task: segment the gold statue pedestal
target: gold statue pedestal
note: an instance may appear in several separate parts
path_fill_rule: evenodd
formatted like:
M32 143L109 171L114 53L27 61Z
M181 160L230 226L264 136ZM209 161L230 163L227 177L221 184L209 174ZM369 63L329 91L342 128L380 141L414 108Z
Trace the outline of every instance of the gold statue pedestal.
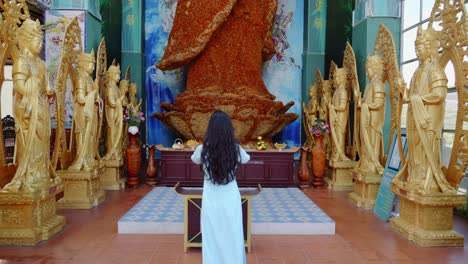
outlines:
M57 202L57 208L64 209L89 209L102 203L105 199L105 193L101 186L100 179L104 172L104 166L100 164L88 171L78 171L60 170L56 172L62 179L64 183L64 197Z
M458 194L446 194L442 193L422 194L413 191L401 186L392 183L392 190L400 199L400 213L399 217L389 219L391 228L407 239L414 242L419 246L430 247L464 247L464 237L456 232L452 230L453 222L453 207L462 205L466 202L464 195Z
M56 215L56 196L63 191L64 186L60 183L52 186L47 190L40 192L4 192L0 191L0 246L33 246L42 241L49 239L62 230L65 224L65 216Z
M104 165L104 170L103 174L101 178L101 185L103 190L117 190L124 189L126 180L123 176L123 159L118 160L102 160Z
M346 191L353 190L353 171L357 163L356 161L350 161L352 160L344 161L333 161L329 160L329 165L332 171L331 179L327 178L325 179L328 185L328 188L335 191Z
M360 176L354 173L354 192L350 193L348 197L352 204L359 208L362 208L366 210L373 210L382 178L382 175L377 174L371 175L367 175L363 177L358 177Z

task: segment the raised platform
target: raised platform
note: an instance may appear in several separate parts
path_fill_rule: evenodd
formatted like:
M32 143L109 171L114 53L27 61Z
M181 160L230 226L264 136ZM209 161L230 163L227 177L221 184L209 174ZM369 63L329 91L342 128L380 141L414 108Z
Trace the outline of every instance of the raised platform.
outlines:
M252 198L252 234L335 234L335 222L319 208L305 195L298 188L263 188L262 192ZM183 219L184 221L183 202L183 197L176 194L172 187L156 187L148 194L118 221L118 233L135 234L183 234L184 230Z

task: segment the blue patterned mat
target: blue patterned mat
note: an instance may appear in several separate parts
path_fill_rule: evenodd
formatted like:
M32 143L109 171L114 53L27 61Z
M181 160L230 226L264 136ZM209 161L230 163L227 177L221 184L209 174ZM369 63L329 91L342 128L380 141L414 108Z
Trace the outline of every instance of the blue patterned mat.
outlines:
M252 198L252 234L335 234L335 222L318 207L304 194L298 188L263 188L262 192ZM184 219L183 210L183 197L178 195L172 187L156 187L150 192L120 219L118 223L119 233L183 233L183 223Z

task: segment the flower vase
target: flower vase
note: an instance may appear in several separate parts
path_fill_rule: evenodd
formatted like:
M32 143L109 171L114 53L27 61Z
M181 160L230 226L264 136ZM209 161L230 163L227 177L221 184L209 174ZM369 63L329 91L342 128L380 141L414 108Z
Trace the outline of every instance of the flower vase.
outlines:
M324 183L323 177L324 175L325 170L326 150L323 145L323 141L324 135L319 135L321 136L315 136L315 144L311 150L312 156L311 165L312 163L312 173L314 177L312 184L315 187L323 187Z
M300 180L299 187L300 189L304 189L309 187L309 177L310 179L309 173L309 169L307 163L307 159L308 149L304 147L301 147L300 151L300 164L298 174L299 182Z
M146 184L149 186L154 186L157 184L156 180L157 168L156 161L154 158L154 152L156 145L151 145L153 146L149 146L149 155L147 168L146 173Z
M137 187L139 183L139 178L138 180L139 173L141 166L141 159L142 161L141 152L141 147L138 142L138 137L139 133L128 133L129 137L129 143L126 149L127 173L127 185L130 187Z

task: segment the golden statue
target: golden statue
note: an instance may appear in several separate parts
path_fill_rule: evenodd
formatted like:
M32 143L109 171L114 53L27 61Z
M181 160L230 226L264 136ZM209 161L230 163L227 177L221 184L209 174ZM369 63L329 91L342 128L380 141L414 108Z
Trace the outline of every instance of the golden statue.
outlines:
M465 175L465 170L468 163L468 147L466 109L468 98L466 91L466 72L468 72L468 60L466 53L468 46L468 32L465 3L460 0L436 0L425 30L419 26L415 43L415 47L419 65L412 78L409 89L406 89L404 81L399 76L390 73L395 83L394 87L398 87L398 93L393 92L399 100L397 120L401 114L401 103L408 103L406 130L407 158L403 151L403 142L397 121L398 150L399 149L402 168L392 181L391 189L400 199L400 216L390 219L390 226L401 235L421 246L464 246L464 237L453 230L453 208L466 203L466 195L455 192ZM441 138L445 112L445 103L448 90L448 79L444 70L449 61L453 64L455 76L455 87L458 97L458 105L453 145L448 168L442 166L440 155ZM388 43L388 33L382 35L382 44ZM384 56L395 52L388 49L382 49ZM440 30L435 30L435 22Z
M99 88L96 82L94 82L91 76L94 70L95 60L93 49L90 54L82 52L79 58L79 75L77 85L74 90L74 106L73 127L73 131L75 139L76 151L76 155L72 165L67 169L76 171L83 170L89 170L95 167L97 162L95 153L96 144L98 144L97 137L98 113L100 100L99 95Z
M321 97L319 107L319 118L328 122L329 118L329 106L331 102L332 94L332 84L330 80L322 80L322 84L318 87L320 87Z
M333 145L332 154L331 160L335 161L348 161L349 159L345 153L345 149L347 128L349 116L349 94L347 86L347 71L343 68L338 68L334 74L333 84L335 87L335 91L333 95L332 100L329 106L329 118L331 130L331 136Z
M404 102L409 104L407 115L407 124L408 158L407 163L400 173L409 175L406 182L411 188L416 189L423 193L442 192L455 192L455 190L448 182L442 170L442 166L440 157L441 133L444 118L445 102L447 91L447 77L445 73L444 68L440 65L438 52L439 44L435 31L431 28L424 30L419 26L415 43L416 47L416 53L420 63L412 78L409 91L409 97L403 98Z
M367 76L370 81L367 86L364 92L364 96L360 102L358 100L357 104L360 109L360 139L361 145L359 151L359 161L355 168L355 172L359 179L366 175L382 175L384 170L382 163L384 158L383 145L383 138L382 129L384 124L385 114L385 99L386 101L385 87L382 79L384 71L382 60L378 55L368 56L366 66Z
M12 72L13 80L14 108L16 137L15 148L14 165L5 167L3 137L0 146L0 177L2 181L0 195L0 212L3 212L0 223L0 245L33 246L42 240L46 240L53 236L61 230L65 223L65 217L56 215L56 196L64 189L61 177L56 177L55 166L50 157L50 145L51 124L49 102L50 97L55 96L55 91L50 88L45 63L40 57L43 45L43 36L42 27L38 20L34 21L30 20L26 4L24 0L16 1L1 1L0 6L4 11L0 15L0 58L1 68L0 87L3 80L3 67L7 58L13 60L13 68ZM5 178L9 180L7 184L3 186Z
M267 146L265 142L262 138L262 136L258 136L257 139L257 141L256 146L257 150L266 150L267 148Z
M122 158L122 149L123 115L123 102L124 104L127 86L122 85L122 91L119 87L118 84L120 80L120 66L112 64L109 68L107 72L105 110L107 130L106 139L106 153L103 159L110 160L110 159L119 160Z
M319 105L318 96L318 88L316 84L312 84L314 85L309 86L309 93L310 97L309 102L306 108L305 102L304 104L303 102L304 119L304 127L307 137L307 139L304 145L310 147L315 143L314 137L310 134L310 129L313 125L315 121L315 120L318 116L317 114Z
M55 171L50 165L50 130L51 126L50 119L49 97L53 96L54 92L49 86L46 69L44 61L40 58L43 42L43 35L41 26L38 20L34 21L27 19L23 23L18 32L19 56L14 62L12 74L13 76L13 90L15 98L14 109L16 131L15 159L17 166L17 171L11 182L5 186L3 190L8 191L17 191L21 190L32 191L38 191L46 189L54 182L51 179L51 170Z
M315 83L318 84L318 91L320 99L318 113L320 119L325 120L330 125L329 118L329 106L331 102L332 96L332 82L329 80L323 80L322 75L319 69L317 69L315 79ZM331 143L330 134L324 134L323 144L326 150L327 155L326 156L329 160L331 156L331 149L332 151ZM331 69L333 69L335 65L332 60ZM329 74L331 75L332 70Z
M140 98L138 101L137 94L137 87L136 83L131 83L129 87L129 98L128 100L129 108L131 108L135 109L139 111L141 110L142 99Z

